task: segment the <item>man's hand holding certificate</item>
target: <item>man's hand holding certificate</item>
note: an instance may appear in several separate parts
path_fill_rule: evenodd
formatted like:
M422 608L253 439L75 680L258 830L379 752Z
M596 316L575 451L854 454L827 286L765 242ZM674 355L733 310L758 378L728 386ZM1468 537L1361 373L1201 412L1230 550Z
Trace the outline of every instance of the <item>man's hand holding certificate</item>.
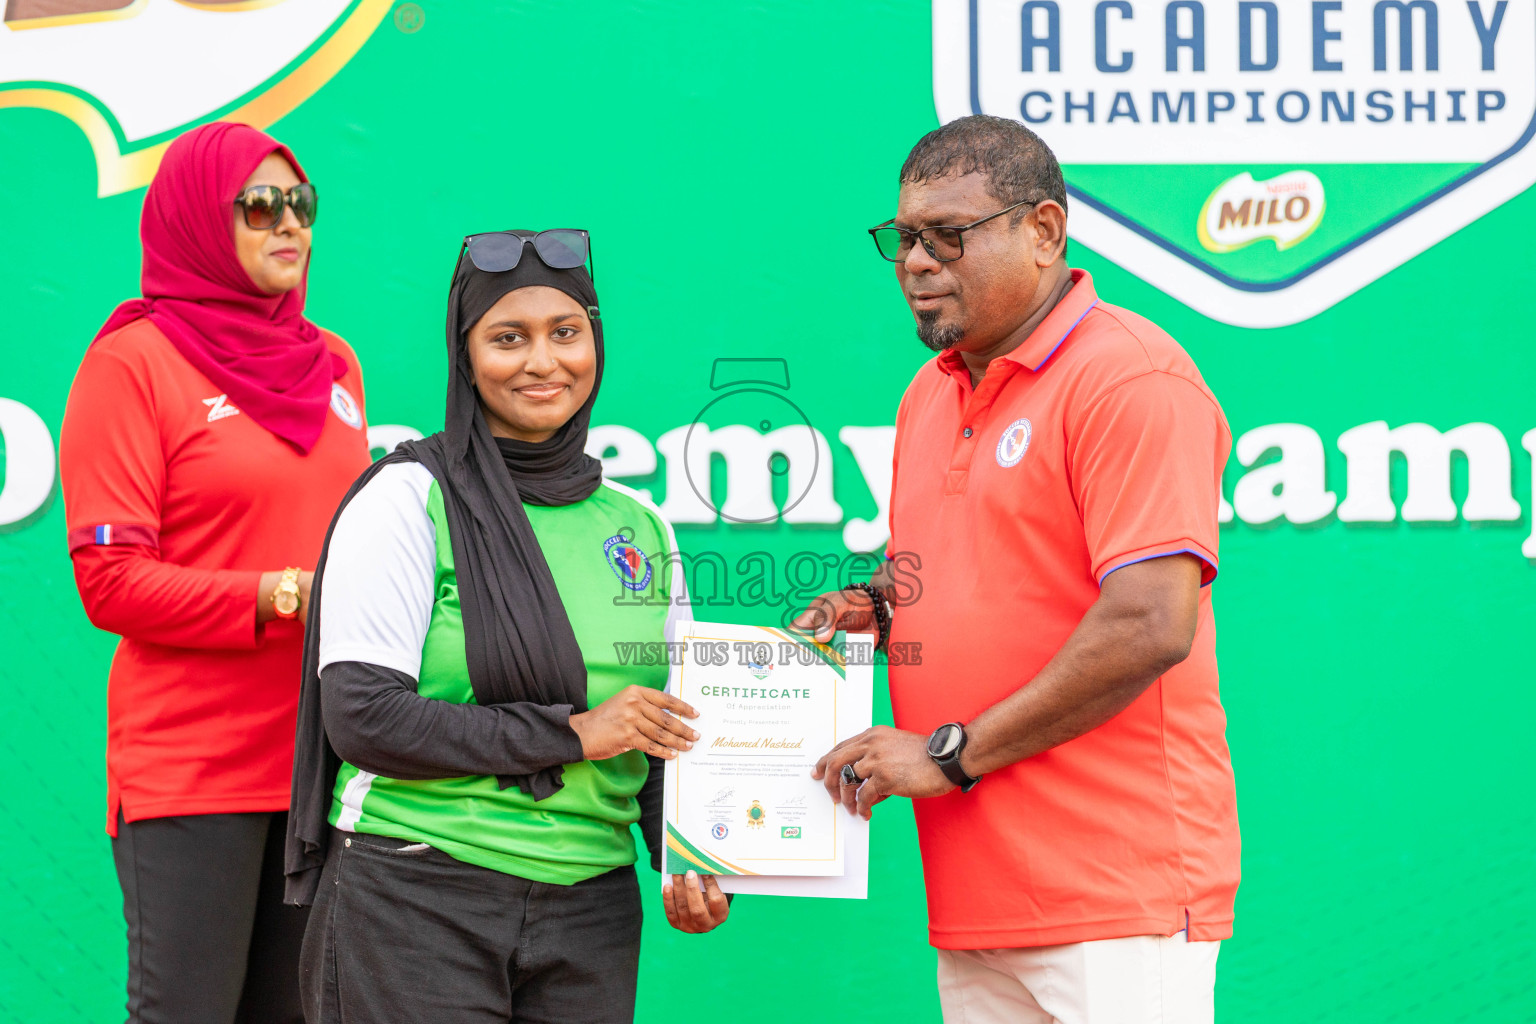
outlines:
M700 735L691 748L666 764L666 875L694 872L716 876L724 892L864 897L867 879L867 822L829 801L812 771L818 759L836 744L865 730L871 721L873 641L868 636L838 634L824 644L803 632L772 628L687 622L679 624L669 692L699 712L689 723Z

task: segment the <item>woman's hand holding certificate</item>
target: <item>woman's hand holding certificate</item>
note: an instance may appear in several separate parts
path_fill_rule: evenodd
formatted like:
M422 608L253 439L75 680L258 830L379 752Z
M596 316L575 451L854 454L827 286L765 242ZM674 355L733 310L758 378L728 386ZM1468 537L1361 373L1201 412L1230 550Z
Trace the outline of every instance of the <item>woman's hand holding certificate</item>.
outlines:
M581 740L584 757L589 760L603 760L634 749L665 759L675 758L680 751L690 749L700 734L682 723L678 716L697 719L698 713L690 705L664 692L632 684L587 712L570 715L569 724Z

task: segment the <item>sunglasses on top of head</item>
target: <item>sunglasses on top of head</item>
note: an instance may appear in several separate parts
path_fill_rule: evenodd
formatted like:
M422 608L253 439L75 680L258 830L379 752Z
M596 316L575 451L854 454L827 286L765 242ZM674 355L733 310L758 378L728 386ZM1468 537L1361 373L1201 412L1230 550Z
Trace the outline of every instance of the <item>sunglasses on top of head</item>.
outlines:
M466 236L462 245L468 250L473 265L481 271L495 273L510 271L520 263L525 248L531 242L539 260L552 269L575 269L585 266L592 257L589 232L583 229L548 229L538 232L514 230L490 232ZM595 283L595 260L593 260L592 276Z
M292 209L301 227L308 228L314 224L317 213L317 193L313 183L303 182L285 192L276 185L259 185L250 187L232 201L242 207L246 226L254 230L271 230L282 222L285 207Z

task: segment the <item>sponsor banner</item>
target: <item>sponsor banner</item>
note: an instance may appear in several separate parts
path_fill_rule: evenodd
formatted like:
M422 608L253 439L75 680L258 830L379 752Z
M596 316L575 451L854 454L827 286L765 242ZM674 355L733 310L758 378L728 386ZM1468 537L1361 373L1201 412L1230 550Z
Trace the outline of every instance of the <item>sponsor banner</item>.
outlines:
M1329 0L1304 4L1229 0L1058 2L1054 0L933 0L934 94L941 121L982 112L1022 121L1039 131L1067 168L1071 235L1208 316L1242 327L1278 327L1314 316L1536 183L1536 6L1525 0Z
M675 529L677 558L617 522L580 555L609 564L613 601L644 605L676 568L716 621L779 623L824 591L867 578L885 559L898 401L927 358L894 280L862 230L894 214L897 167L922 132L974 108L1029 122L1066 162L1074 240L1068 262L1092 272L1103 299L1159 324L1188 350L1226 411L1235 439L1220 506L1222 575L1214 587L1223 693L1250 856L1217 991L1224 1021L1458 1020L1469 1013L1465 988L1373 983L1434 974L1481 979L1474 1014L1525 1020L1536 890L1509 881L1536 843L1525 791L1533 701L1526 644L1536 566L1536 420L1529 395L1536 366L1521 300L1536 284L1524 238L1536 212L1529 171L1536 0L1202 0L966 0L933 4L477 3L335 0L224 3L157 0L0 1L0 144L12 235L0 275L0 646L7 654L0 751L20 771L2 806L23 837L0 891L9 944L0 1020L97 1021L121 1012L125 960L118 888L103 846L105 705L116 637L91 625L76 591L69 550L155 543L148 525L88 518L66 529L57 444L71 379L103 317L137 289L141 189L176 132L214 117L247 119L292 144L330 199L316 232L308 315L352 344L367 380L331 394L333 429L363 429L376 456L443 423L443 308L449 266L464 234L492 227L583 227L593 231L611 350L588 447L609 477L652 499ZM834 1017L939 1020L910 800L882 802L868 901L811 901L726 924L717 941L752 949L701 975L693 998L749 1022L783 1017L781 1004L740 998L808 928L880 935L887 948L867 964L793 957L796 992ZM720 811L700 819L706 842L813 840L770 802L754 827L748 791L722 786ZM1045 410L1023 407L986 428L975 458L1021 484L1045 451L1032 435ZM782 691L788 662L818 653L781 639L729 655L751 687ZM677 963L699 947L655 913L644 923L647 964ZM682 655L651 634L613 637L613 667L663 664ZM244 421L247 414L212 384L187 396L186 416ZM900 600L927 600L926 565L892 549ZM570 67L532 100L512 68L542 56ZM1343 932L1294 909L1307 898L1357 912ZM984 558L1010 538L957 536L941 557ZM642 995L636 1021L671 1021L676 1006ZM890 664L921 664L918 639L892 646ZM1317 984L1286 985L1269 966L1282 961ZM1002 611L957 629L1014 628ZM789 235L755 227L763 216L802 225ZM1404 925L1441 941L1402 943ZM1424 738L1464 741L1445 757Z
M98 166L99 194L104 196L147 185L167 144L187 128L216 119L241 121L265 128L307 99L355 54L391 6L388 0L12 0L3 7L5 31L0 31L0 107L31 107L53 111L73 120L89 138ZM123 74L125 61L142 69L140 74Z

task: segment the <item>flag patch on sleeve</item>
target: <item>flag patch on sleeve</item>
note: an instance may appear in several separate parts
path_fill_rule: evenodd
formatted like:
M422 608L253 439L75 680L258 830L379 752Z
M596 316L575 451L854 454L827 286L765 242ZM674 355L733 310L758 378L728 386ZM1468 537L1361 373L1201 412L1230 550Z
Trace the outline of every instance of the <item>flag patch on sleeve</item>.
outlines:
M80 527L69 531L69 550L72 552L82 547L97 545L142 545L158 549L158 532L152 528L136 525L109 524Z

